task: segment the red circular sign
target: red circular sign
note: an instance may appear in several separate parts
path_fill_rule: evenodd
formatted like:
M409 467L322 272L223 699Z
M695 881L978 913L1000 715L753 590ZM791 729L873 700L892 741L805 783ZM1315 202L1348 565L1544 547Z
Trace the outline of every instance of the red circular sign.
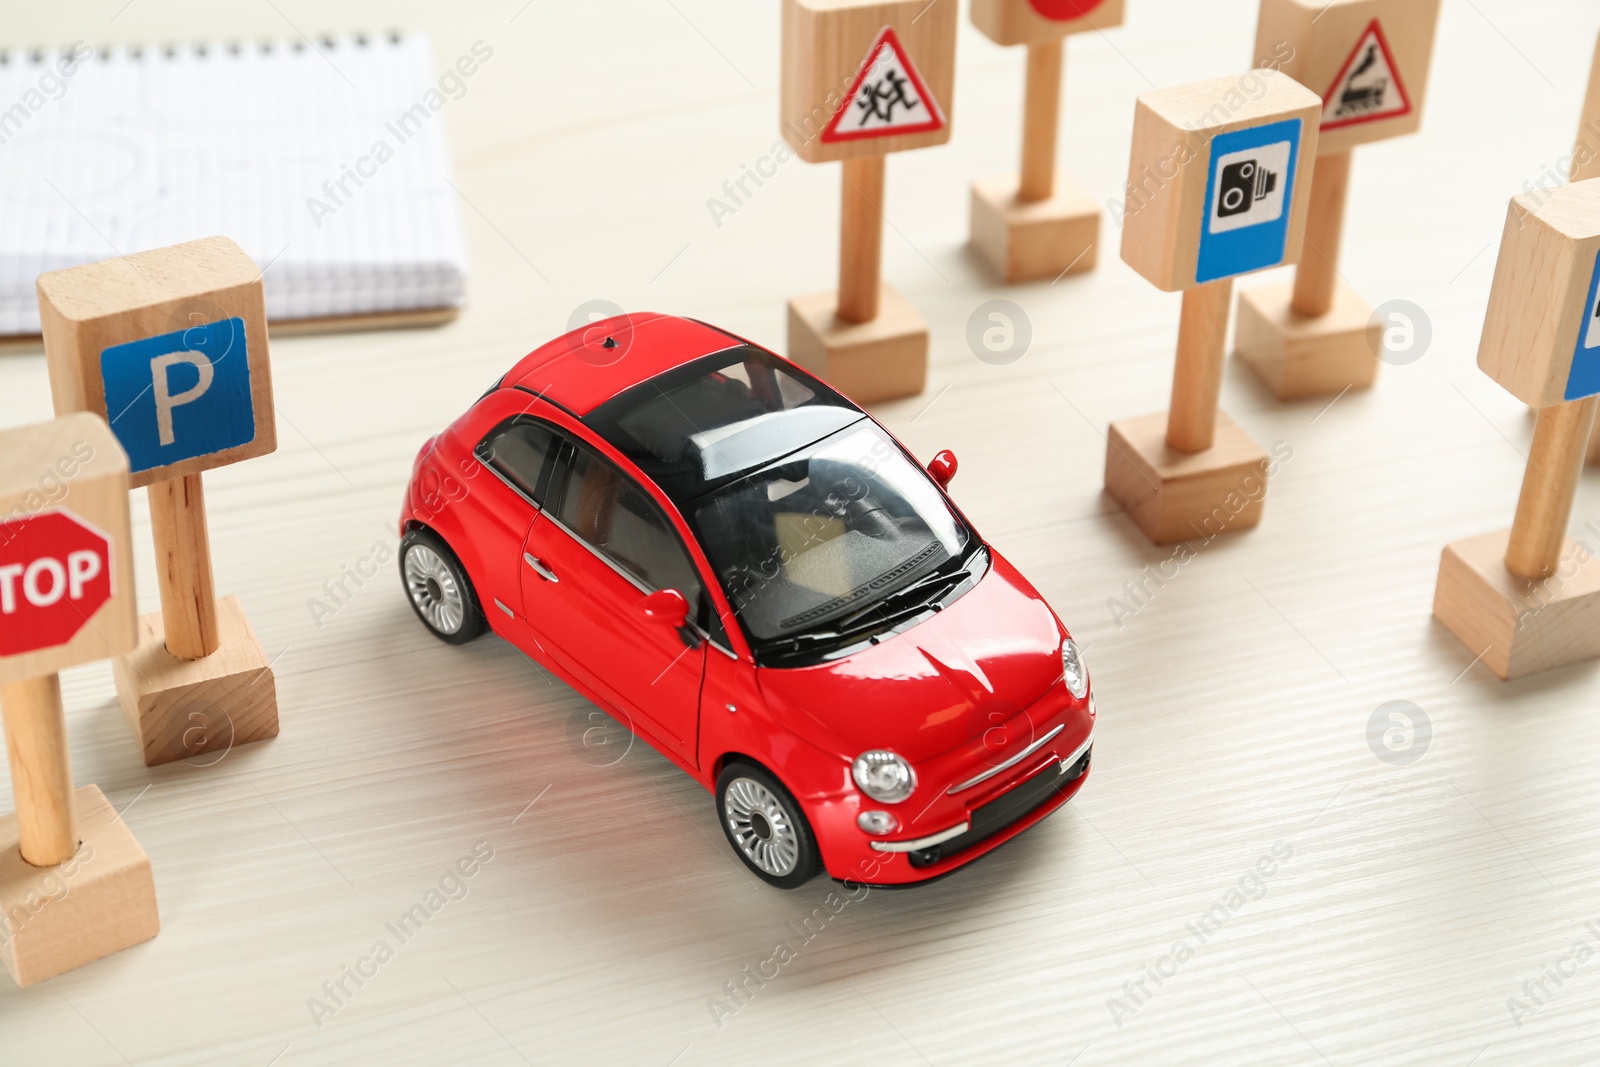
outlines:
M0 524L0 658L61 646L71 641L113 594L109 538L69 513L58 509Z
M1045 18L1058 21L1069 21L1083 18L1104 4L1104 0L1028 0L1038 14Z

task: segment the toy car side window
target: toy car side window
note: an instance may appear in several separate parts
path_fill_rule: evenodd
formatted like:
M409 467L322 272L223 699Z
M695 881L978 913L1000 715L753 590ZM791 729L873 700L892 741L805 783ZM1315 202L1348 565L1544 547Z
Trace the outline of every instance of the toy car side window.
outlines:
M476 451L477 458L499 474L522 495L537 505L543 506L559 438L554 428L527 417L518 417L500 424L481 442Z
M707 600L697 571L666 514L638 483L587 447L574 441L568 452L567 475L559 506L553 512L561 523L622 570L650 589L675 588L683 594L693 609L693 618L704 626Z

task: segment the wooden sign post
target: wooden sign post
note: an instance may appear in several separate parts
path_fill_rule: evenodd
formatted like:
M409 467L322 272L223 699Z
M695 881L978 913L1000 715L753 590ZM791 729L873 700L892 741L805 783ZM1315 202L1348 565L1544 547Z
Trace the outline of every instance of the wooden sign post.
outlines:
M115 664L118 691L148 766L276 736L278 725L275 685L267 663L237 600L215 598L201 472L274 451L276 443L262 282L254 262L228 238L212 238L41 275L37 283L43 331L57 413L88 410L105 418L130 458L132 487L148 486L163 611L141 618L139 648Z
M1513 528L1450 544L1443 550L1433 614L1504 680L1600 656L1600 560L1565 536L1600 395L1600 179L1593 179L1513 198L1503 236L1479 351L1478 367L1539 413Z
M1065 38L1072 34L1115 27L1123 22L1125 0L972 0L971 21L992 40L1003 46L1025 45L1027 49L1021 176L1002 175L973 182L970 201L972 242L1007 283L1058 277L1066 273L1091 270L1096 264L1100 217L1099 203L1086 192L1056 177L1056 152Z
M73 789L58 671L132 650L137 640L128 501L128 460L102 419L82 413L49 423L0 432L0 696L16 813L0 818L0 958L18 985L31 985L156 936L159 923L150 861L99 789L92 784Z
M1420 127L1441 0L1262 0L1255 49L1258 63L1278 63L1282 72L1323 93L1319 143L1305 233L1305 248L1292 285L1270 285L1241 292L1235 344L1237 355L1282 399L1331 394L1372 385L1377 372L1383 324L1372 320L1372 310L1340 277L1337 269L1353 150L1358 145L1412 133Z
M949 140L957 19L956 0L783 0L781 121L784 138L806 162L843 161L839 289L793 298L788 305L788 356L863 404L915 394L926 386L929 336L923 320L897 292L880 280L886 154L940 144Z
M1298 260L1308 201L1309 160L1315 157L1321 100L1287 75L1262 70L1144 94L1137 103L1121 252L1123 259L1160 290L1184 292L1170 411L1112 423L1108 438L1106 488L1153 543L1164 544L1249 528L1261 521L1268 457L1242 429L1218 410L1227 323L1234 276Z

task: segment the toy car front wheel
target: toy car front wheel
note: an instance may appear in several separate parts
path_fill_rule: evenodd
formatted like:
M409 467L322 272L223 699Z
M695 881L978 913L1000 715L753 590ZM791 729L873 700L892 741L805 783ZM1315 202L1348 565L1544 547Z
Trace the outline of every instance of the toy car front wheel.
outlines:
M759 877L777 888L794 889L811 879L822 865L814 836L798 803L778 779L765 769L751 762L735 761L724 768L717 780L716 799L722 827L737 856Z
M450 644L463 644L480 635L487 625L469 579L454 554L436 534L422 527L407 533L401 544L400 568L408 599L418 617L433 635Z

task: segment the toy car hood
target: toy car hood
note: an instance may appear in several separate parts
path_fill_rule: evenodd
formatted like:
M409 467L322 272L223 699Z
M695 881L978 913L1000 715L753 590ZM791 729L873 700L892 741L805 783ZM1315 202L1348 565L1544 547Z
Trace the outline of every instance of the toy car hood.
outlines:
M1061 681L1064 630L1045 600L999 555L977 585L934 616L871 647L836 660L802 668L761 668L758 681L774 718L818 746L849 758L871 748L890 748L916 765L952 750L1017 717Z

